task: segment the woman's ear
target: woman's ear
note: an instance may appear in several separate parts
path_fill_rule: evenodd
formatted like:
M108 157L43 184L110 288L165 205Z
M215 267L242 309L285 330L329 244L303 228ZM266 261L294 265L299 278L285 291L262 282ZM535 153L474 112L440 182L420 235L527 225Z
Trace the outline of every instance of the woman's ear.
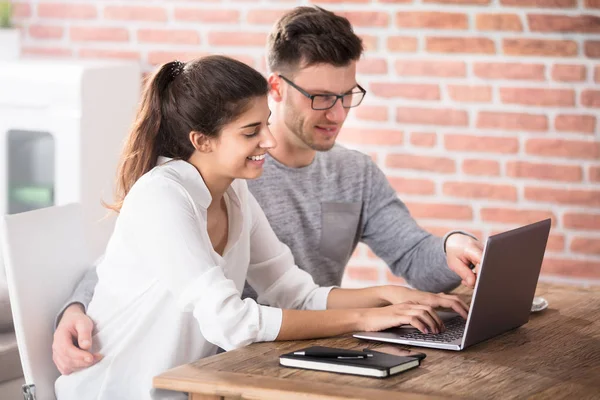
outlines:
M272 99L277 102L281 102L283 98L281 79L277 74L271 73L267 78L269 85L269 94Z
M191 131L189 135L189 139L196 150L203 153L208 153L212 152L212 142L209 137L202 133L195 131Z

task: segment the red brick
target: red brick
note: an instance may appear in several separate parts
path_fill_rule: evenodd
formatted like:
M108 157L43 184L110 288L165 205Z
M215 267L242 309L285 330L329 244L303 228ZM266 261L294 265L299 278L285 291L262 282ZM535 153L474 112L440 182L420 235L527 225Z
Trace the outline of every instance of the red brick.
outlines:
M246 19L248 23L255 24L260 24L271 25L275 23L282 15L288 11L283 9L278 10L260 9L254 9L248 11Z
M162 29L140 29L137 34L138 42L143 43L160 43L183 44L200 44L200 37L197 31L180 29L176 30Z
M585 42L584 47L584 52L587 57L592 58L600 58L600 41L595 41L589 40Z
M389 117L388 114L388 110L387 106L372 106L362 105L353 110L355 117L360 120L375 121L387 121Z
M575 33L596 33L600 32L600 17L596 17L589 15L568 16L558 15L528 14L527 16L529 27L532 32L552 32Z
M446 195L456 197L472 199L487 199L509 201L517 201L517 188L511 185L491 184L467 182L447 182L443 184L443 193Z
M267 35L266 33L252 32L208 32L208 41L210 46L251 46L264 47L266 41Z
M33 24L29 26L28 31L29 36L38 39L58 39L63 37L64 33L64 28L59 26L54 26Z
M402 60L395 62L396 74L400 76L418 76L441 77L466 77L466 65L464 62L452 61L430 61L408 60Z
M592 115L579 115L561 114L556 116L555 123L555 127L556 131L563 132L572 132L593 134L596 129L596 117Z
M73 49L69 48L51 47L21 46L21 54L26 55L46 57L55 57L59 58L70 57L73 55Z
M421 156L406 154L389 154L386 158L385 163L386 167L392 168L409 169L414 170L429 171L441 173L452 173L456 172L456 167L455 162L452 158L439 157Z
M400 107L396 109L396 121L400 123L406 123L430 125L457 126L468 126L468 116L467 111L450 109L437 109Z
M500 166L499 162L490 160L480 160L468 159L463 161L462 168L463 172L469 175L480 176L496 176L500 175Z
M552 67L551 75L553 80L557 81L570 82L578 82L585 81L586 77L586 67L583 65L571 65L557 64Z
M588 8L600 8L600 0L585 0L585 6Z
M400 28L434 29L440 29L463 30L468 29L468 18L467 14L461 13L435 12L408 12L405 11L396 13L396 26Z
M486 5L490 4L491 0L423 0L423 3L430 3L445 4L454 5L452 4L461 5Z
M422 225L421 227L430 233L436 236L443 237L447 233L451 231L456 229L456 226L452 227L446 226L438 226ZM476 229L468 228L468 232L480 239L480 240L484 238L484 235L482 231Z
M477 122L477 127L483 129L496 129L515 130L538 131L548 131L548 121L545 115L505 112L480 111L478 115Z
M595 67L594 77L594 81L597 83L600 83L600 65L599 65Z
M462 102L490 102L492 99L492 90L491 86L477 85L473 85L469 86L465 85L453 85L449 84L447 87L448 93L451 99L455 101Z
M487 54L492 54L496 53L495 45L493 41L488 38L466 37L462 38L456 37L426 37L426 49L428 52L441 53L464 53Z
M528 7L551 8L573 8L577 6L577 0L500 0L500 4L504 6Z
M331 4L342 3L368 3L372 0L310 0L311 3L327 3Z
M418 39L414 37L404 36L391 36L387 38L387 49L394 52L416 52L418 45Z
M358 36L361 38L365 51L374 51L378 50L378 47L379 37L374 35L359 34Z
M593 182L600 182L600 166L591 166L589 169L589 180Z
M96 6L89 4L80 4L58 3L40 3L37 7L37 15L42 18L76 19L94 19L98 17Z
M600 90L583 90L581 96L581 104L587 107L596 107L594 108L600 107Z
M30 4L20 3L14 3L16 4L12 4L12 16L15 18L19 19L24 18L28 18L32 16L32 8Z
M579 159L590 159L592 160L600 158L600 142L580 141L556 139L535 138L533 139L528 139L525 148L527 154L552 157L561 157Z
M187 8L176 8L174 11L175 20L184 21L194 21L208 23L239 23L240 17L239 11L235 10L211 10Z
M161 22L167 20L167 12L165 8L161 7L133 6L106 6L104 9L104 18L110 20L137 21L156 21Z
M550 211L544 211L529 209L497 208L499 207L486 207L481 209L481 220L486 223L491 222L495 222L508 224L523 225L530 224L534 222L549 218L551 218L553 227L556 223L556 217L554 213Z
M560 259L545 257L542 264L542 274L545 275L566 276L576 278L600 278L600 262L597 262L589 260L582 260Z
M405 203L413 217L419 219L440 219L463 220L472 220L473 216L473 211L470 206L438 203L415 203L407 202Z
M529 80L542 81L546 80L545 75L545 66L541 64L509 63L501 63L479 62L474 64L474 73L477 77L489 79L502 79Z
M482 152L490 153L509 154L517 153L519 150L519 140L515 137L509 137L481 136L454 134L446 134L444 137L445 149L453 151Z
M370 85L370 90L375 96L387 98L400 98L424 100L440 100L440 92L439 85L435 84L419 84L397 83L381 83L377 82Z
M381 58L365 58L358 61L357 67L357 72L360 74L387 74L388 70L387 59Z
M600 254L600 239L583 237L574 237L571 243L570 250L577 253L592 254Z
M389 24L389 15L387 12L369 11L343 11L341 12L336 12L336 14L340 15L347 18L354 27L387 27Z
M576 42L572 40L563 40L523 39L503 39L503 48L504 54L511 55L534 56L567 57L574 57L578 55L578 46Z
M207 55L208 54L203 52L179 51L152 51L148 53L148 63L151 65L158 65L175 60L179 60L185 62L195 58L200 57Z
M379 272L377 267L366 267L348 266L345 271L345 272L350 279L362 281L368 281L373 283L378 282L379 276Z
M81 49L78 54L80 58L101 59L111 59L134 60L141 60L141 56L140 52L136 51L114 50L90 49Z
M551 89L529 88L518 88L502 87L500 90L500 97L502 102L508 104L517 104L538 106L559 107L571 107L575 105L575 91L572 89Z
M478 14L476 17L476 29L484 31L523 31L523 26L518 15L514 14L502 14L495 13L491 14Z
M428 195L435 195L435 184L432 180L420 179L413 179L397 177L388 177L388 180L396 192L400 194Z
M437 141L437 137L435 133L430 133L412 132L410 138L410 143L415 146L424 147L434 147Z
M360 128L352 128L344 127L340 133L339 140L355 144L373 145L392 146L400 146L404 144L404 133L398 130L386 129Z
M596 230L600 231L600 214L569 213L565 213L563 217L563 223L564 227L569 229L590 230Z
M92 27L70 27L70 39L73 41L96 41L119 42L129 42L129 31L125 28Z
M589 207L600 207L600 190L567 189L561 189L538 187L525 187L524 196L526 200L559 204L577 205Z
M506 165L506 175L510 177L521 178L529 178L543 180L549 180L567 182L580 182L583 178L583 169L579 166L573 166L538 163L534 163L523 161L509 161Z
M564 235L554 234L550 234L548 240L546 248L549 251L563 251L565 247L565 239Z

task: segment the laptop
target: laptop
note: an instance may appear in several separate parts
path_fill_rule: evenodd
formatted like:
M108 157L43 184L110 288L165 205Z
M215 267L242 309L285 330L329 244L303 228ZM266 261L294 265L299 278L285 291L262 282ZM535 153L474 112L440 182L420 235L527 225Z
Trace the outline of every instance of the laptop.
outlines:
M532 303L540 272L551 225L552 220L548 219L489 237L484 247L483 256L473 295L467 320L452 312L439 312L447 330L439 334L424 334L413 327L406 325L377 332L360 332L353 334L355 338L407 345L459 351L518 327L528 322Z

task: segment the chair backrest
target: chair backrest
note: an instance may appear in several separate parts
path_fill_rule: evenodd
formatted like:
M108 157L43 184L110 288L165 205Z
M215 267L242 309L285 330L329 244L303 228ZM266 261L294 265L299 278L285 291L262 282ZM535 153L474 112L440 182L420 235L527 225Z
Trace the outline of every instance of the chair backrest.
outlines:
M37 400L55 399L54 382L60 374L52 361L52 346L55 316L93 261L89 259L80 204L69 204L62 206L56 206L18 214L4 216L2 239L2 252L4 259L17 341L26 384L34 384Z

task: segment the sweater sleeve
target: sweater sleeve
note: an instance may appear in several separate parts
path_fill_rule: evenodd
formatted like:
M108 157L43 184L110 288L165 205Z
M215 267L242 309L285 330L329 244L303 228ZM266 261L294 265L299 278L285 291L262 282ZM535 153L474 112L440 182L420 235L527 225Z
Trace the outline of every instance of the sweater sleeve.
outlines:
M181 311L192 311L203 335L210 342L226 350L241 347L253 342L273 340L279 332L281 321L281 310L259 305L252 299L243 300L234 282L225 276L224 267L214 252L207 233L205 216L199 212L189 194L179 182L163 177L151 177L132 188L122 208L119 222L128 226L128 236L134 250L139 253L148 270L174 297Z
M460 283L460 277L448 268L443 247L442 239L431 234L422 229L411 216L405 204L401 201L383 173L370 159L368 165L369 172L364 214L365 216L361 240L371 248L375 254L385 261L394 275L403 277L410 285L418 289L431 292L450 291Z

